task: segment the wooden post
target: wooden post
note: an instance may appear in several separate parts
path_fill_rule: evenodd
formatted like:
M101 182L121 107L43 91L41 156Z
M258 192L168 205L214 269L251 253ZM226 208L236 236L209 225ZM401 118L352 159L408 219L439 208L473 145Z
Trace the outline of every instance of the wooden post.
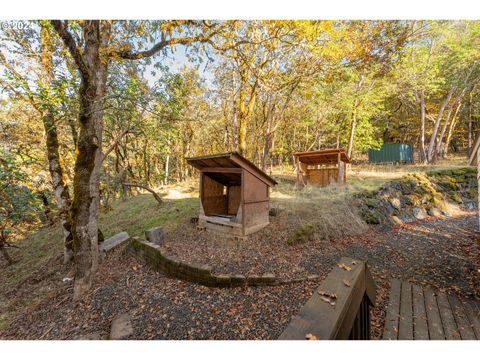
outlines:
M341 159L341 154L342 153L338 152L337 159L337 173L337 183L341 185L342 183L343 185L343 178L342 169L343 171L341 164L342 164Z
M246 170L242 169L241 176L241 200L240 198L242 210L242 228L241 232L244 237L245 233L246 223L245 202L245 171Z
M301 161L300 161L298 156L295 157L296 165L296 171L297 179L296 183L297 187L304 186L306 185L303 176L303 169Z
M294 156L294 160L295 164L294 163L296 174L296 185L299 186L300 184L300 171L299 167L300 165L298 156Z

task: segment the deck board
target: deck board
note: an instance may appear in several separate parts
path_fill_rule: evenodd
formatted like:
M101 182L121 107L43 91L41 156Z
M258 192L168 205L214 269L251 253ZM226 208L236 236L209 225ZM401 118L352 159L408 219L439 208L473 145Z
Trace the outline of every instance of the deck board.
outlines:
M465 340L477 340L471 324L465 313L463 305L460 301L456 295L448 295L448 299L450 303L457 325L458 330L462 339Z
M400 313L399 330L399 340L413 340L413 325L412 302L412 285L407 282L402 282L401 289Z
M472 299L463 299L454 294L436 293L433 289L406 282L401 282L397 279L392 279L388 306L386 310L385 326L383 339L416 340L480 340L480 302Z
M436 296L432 289L426 288L424 290L424 294L426 309L428 328L429 332L429 336L431 340L445 340L445 335L443 329L442 323L437 303Z
M423 340L429 340L429 334L427 322L427 317L425 307L425 303L423 289L419 286L413 283L412 287L413 307L413 325L414 339Z
M400 309L400 302L401 282L397 279L392 279L391 283L391 287L389 297L389 304L387 308L386 313L385 326L383 339L388 340L394 340L398 339L398 328Z
M465 302L464 306L465 312L469 320L472 325L472 327L477 339L480 340L480 312L474 300L468 300L470 301Z
M458 330L455 319L446 294L440 292L437 296L437 301L442 322L445 334L447 340L461 340L460 332Z

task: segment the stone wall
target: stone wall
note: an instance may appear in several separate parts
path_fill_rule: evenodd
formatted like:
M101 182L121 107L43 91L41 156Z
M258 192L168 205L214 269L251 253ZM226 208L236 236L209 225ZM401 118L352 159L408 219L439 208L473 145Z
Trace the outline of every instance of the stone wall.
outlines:
M356 195L356 204L363 219L369 224L402 224L424 219L428 216L450 216L450 210L472 210L477 208L477 172L475 168L460 168L452 170L440 170L423 173L408 174L400 179L387 182L378 190L364 192Z
M319 276L311 275L303 278L283 280L278 278L273 274L267 274L251 276L246 276L238 274L213 274L210 266L188 263L167 255L162 254L161 247L151 242L134 238L128 246L127 251L129 254L145 262L152 267L169 276L176 278L185 280L212 287L258 286L276 285L302 281L309 280L316 280Z

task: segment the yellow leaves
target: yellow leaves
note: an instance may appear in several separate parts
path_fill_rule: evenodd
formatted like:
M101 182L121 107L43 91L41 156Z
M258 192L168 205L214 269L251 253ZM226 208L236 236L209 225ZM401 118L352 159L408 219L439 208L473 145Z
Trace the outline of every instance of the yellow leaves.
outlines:
M323 301L328 303L333 306L336 304L337 295L333 293L329 293L325 291L321 290L318 290L318 294L321 295L320 298Z
M343 263L337 263L337 266L342 269L347 271L351 271L352 269L353 268Z
M322 296L319 298L323 301L328 303L332 306L334 306L336 303L337 302L333 300L323 296Z
M329 293L325 291L321 290L318 290L318 294L320 294L320 295L329 297L333 299L337 299L337 295L333 293Z

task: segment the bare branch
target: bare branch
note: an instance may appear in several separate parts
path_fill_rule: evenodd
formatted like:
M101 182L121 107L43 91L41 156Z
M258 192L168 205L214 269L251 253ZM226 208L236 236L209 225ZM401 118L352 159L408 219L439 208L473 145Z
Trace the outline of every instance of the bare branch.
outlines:
M162 205L163 202L159 195L152 189L149 187L144 185L133 183L122 183L122 185L129 187L136 187L144 189L151 193L159 204L160 205Z
M50 20L53 26L59 35L72 56L79 69L81 74L84 79L88 77L88 70L83 58L71 33L67 30L68 21L54 20Z

